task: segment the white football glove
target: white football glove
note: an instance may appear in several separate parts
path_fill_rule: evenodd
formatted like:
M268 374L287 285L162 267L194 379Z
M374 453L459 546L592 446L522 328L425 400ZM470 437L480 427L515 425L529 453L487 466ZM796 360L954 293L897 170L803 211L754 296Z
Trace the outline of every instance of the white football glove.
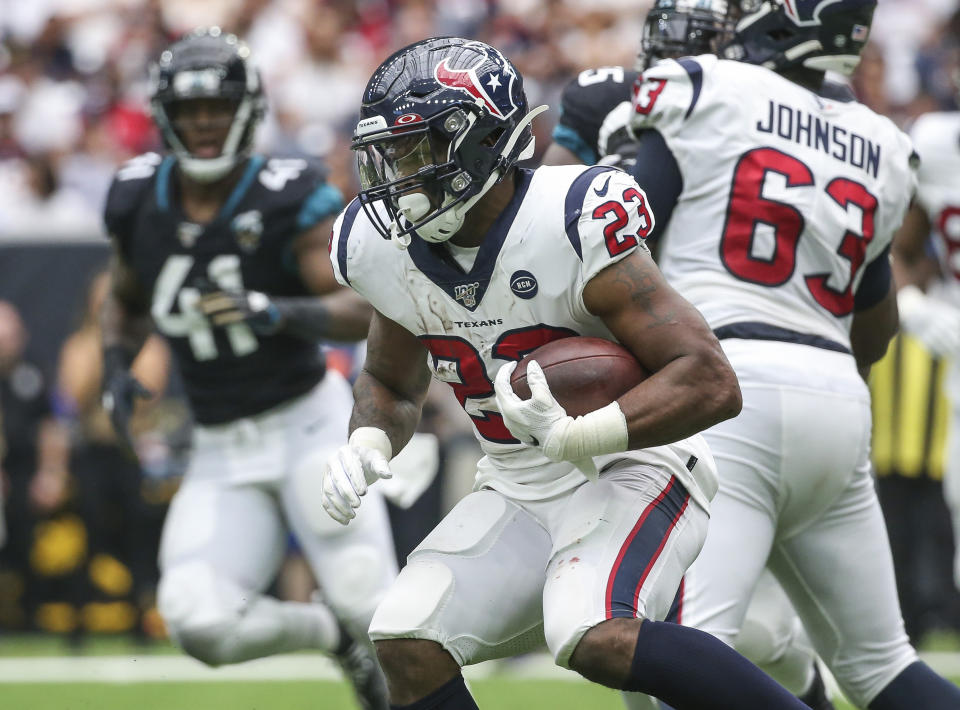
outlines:
M347 525L356 515L355 509L360 506L362 496L367 492L369 485L380 479L388 479L392 477L388 462L392 456L392 446L385 432L373 427L360 427L352 433L346 446L342 446L326 463L322 475L322 505L327 514L342 525Z
M960 358L960 308L926 295L916 286L911 285L900 289L897 296L900 321L904 331L918 339L934 356Z
M588 479L594 480L598 479L598 472L592 456L605 451L586 451L572 439L577 437L575 419L568 415L552 394L540 365L531 359L527 367L527 379L531 392L531 398L523 401L514 391L510 383L510 377L516 367L517 362L510 362L501 367L495 379L496 400L505 425L514 437L527 444L541 449L546 457L552 461L569 461L582 471ZM577 420L582 422L587 418L582 417ZM624 443L626 427L624 419Z

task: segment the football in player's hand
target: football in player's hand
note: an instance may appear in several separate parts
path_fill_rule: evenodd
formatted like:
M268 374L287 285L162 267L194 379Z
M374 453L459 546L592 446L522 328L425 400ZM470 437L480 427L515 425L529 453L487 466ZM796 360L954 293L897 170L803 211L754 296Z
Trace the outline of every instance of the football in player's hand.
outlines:
M543 370L552 394L570 416L580 416L608 405L647 377L647 373L633 355L619 344L604 339L591 337L570 337L553 341L538 348L520 361L511 376L511 385L518 396L525 400L531 396L526 374L527 363L535 359Z

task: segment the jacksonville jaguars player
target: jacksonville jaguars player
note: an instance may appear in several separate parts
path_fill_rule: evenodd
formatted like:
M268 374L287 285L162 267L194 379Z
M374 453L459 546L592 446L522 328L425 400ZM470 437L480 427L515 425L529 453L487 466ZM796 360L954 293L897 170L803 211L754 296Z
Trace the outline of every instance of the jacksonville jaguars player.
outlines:
M544 165L595 164L602 162L619 166L622 160L632 161L636 138L628 128L632 112L631 90L639 72L662 59L712 53L728 38L732 28L733 7L725 0L655 0L644 22L640 53L634 69L618 66L610 66L584 70L563 89L560 116L553 132L553 141L544 154Z
M331 257L337 277L374 304L365 365L356 383L350 441L329 462L323 477L324 507L335 520L347 524L376 480L391 474L387 461L414 431L430 377L449 383L473 424L486 456L479 462L475 488L419 545L375 614L370 629L389 683L393 708L476 708L459 671L465 665L522 652L546 642L558 663L604 685L662 697L678 710L738 707L803 708L802 704L738 654L706 634L660 620L667 614L685 569L700 549L714 487L712 458L696 432L739 411L738 387L716 341L697 312L665 283L641 241L655 223L643 193L626 173L606 167L543 167L533 172L515 166L534 151L530 121L546 107L528 111L521 75L499 51L483 42L435 37L403 48L379 66L365 89L354 141L363 190L335 222ZM508 382L517 361L544 343L577 334L620 341L652 375L614 403L575 419L564 414L535 362L527 369L533 396L521 401Z
M883 354L897 326L895 294L888 261L892 235L900 225L916 185L915 158L910 141L892 122L861 105L818 95L826 69L850 74L869 35L874 0L761 0L745 4L733 38L722 50L723 60L708 55L660 62L636 81L633 129L658 131L661 142L643 142L633 170L640 185L660 174L664 165L683 176L672 197L672 214L654 227L661 235L660 265L667 280L699 308L719 339L738 376L745 400L741 415L703 432L718 463L720 484L704 549L686 575L683 595L684 621L732 643L740 628L753 588L766 565L774 572L802 619L816 649L855 705L876 710L960 708L960 692L919 661L904 632L885 527L870 473L870 401L862 375Z
M952 515L955 539L960 543L960 111L928 113L919 117L911 128L911 136L921 159L918 175L917 197L893 243L895 273L899 287L898 303L902 328L917 338L935 355L946 359L948 363L947 391L951 404L950 426L944 474L944 494ZM955 582L960 589L960 545L958 543L954 569Z
M108 196L104 219L113 242L112 289L103 312L106 400L118 431L127 434L133 399L145 393L128 368L153 325L171 342L196 422L191 463L166 519L161 543L158 606L174 641L193 657L214 666L310 647L332 653L348 673L364 708L386 708L386 689L365 631L377 603L397 571L384 503L379 497L346 529L326 520L316 494L321 463L346 440L351 394L345 379L325 369L317 341L364 338L371 309L354 294L337 286L329 263L328 242L332 219L343 204L340 195L307 161L250 154L253 134L265 110L264 92L245 43L215 27L196 30L165 49L153 69L152 112L170 154L140 156L119 169ZM285 603L263 594L283 560L289 530L295 535L313 570L325 603Z

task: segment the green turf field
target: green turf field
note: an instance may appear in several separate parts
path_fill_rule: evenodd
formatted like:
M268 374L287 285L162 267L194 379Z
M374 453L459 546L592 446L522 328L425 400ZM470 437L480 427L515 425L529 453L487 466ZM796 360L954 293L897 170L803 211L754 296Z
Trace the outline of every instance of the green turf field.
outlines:
M135 644L128 638L91 638L78 648L50 636L0 636L0 710L229 710L355 710L350 688L339 680L339 670L324 656L314 653L290 654L212 670L183 655L167 643ZM467 678L481 708L488 710L623 710L618 693L588 683L568 671L557 669L547 654L533 654L508 662L495 662L467 669ZM938 671L960 681L960 655L954 651L925 654L925 659ZM837 710L854 710L852 706L836 699Z
M76 684L0 685L4 708L29 708L35 710L349 710L354 707L351 703L349 690L344 684L329 682L272 682L190 683L186 682L119 685L86 683ZM591 684L559 681L507 680L491 678L472 682L471 686L481 708L501 710L623 710L618 694ZM838 710L851 710L852 706L838 704Z

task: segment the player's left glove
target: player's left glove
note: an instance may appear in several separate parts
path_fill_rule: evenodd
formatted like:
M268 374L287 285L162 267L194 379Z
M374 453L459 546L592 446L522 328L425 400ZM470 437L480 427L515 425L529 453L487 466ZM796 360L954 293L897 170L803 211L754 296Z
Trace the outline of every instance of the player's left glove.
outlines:
M130 426L137 399L150 399L154 394L142 384L129 370L129 358L121 346L111 346L103 352L103 367L101 404L107 413L116 432L130 451L134 451L134 441Z
M283 326L284 319L276 306L266 294L257 291L243 290L234 291L216 290L205 293L198 302L196 307L214 326L224 327L237 323L246 323L257 335L273 335Z
M510 383L510 377L516 366L516 362L507 363L498 371L495 382L496 400L505 424L513 436L523 442L541 449L546 457L555 462L570 461L590 479L595 480L599 475L592 456L626 450L628 441L626 420L616 402L585 416L574 418L569 416L552 394L542 370L537 361L530 361L527 367L527 379L531 392L531 399L523 400L516 395Z
M346 526L356 515L355 509L361 505L361 496L365 495L370 485L380 479L388 479L393 476L388 463L392 455L392 446L385 432L374 427L360 427L352 433L346 446L342 446L327 462L322 473L322 506L332 519Z

